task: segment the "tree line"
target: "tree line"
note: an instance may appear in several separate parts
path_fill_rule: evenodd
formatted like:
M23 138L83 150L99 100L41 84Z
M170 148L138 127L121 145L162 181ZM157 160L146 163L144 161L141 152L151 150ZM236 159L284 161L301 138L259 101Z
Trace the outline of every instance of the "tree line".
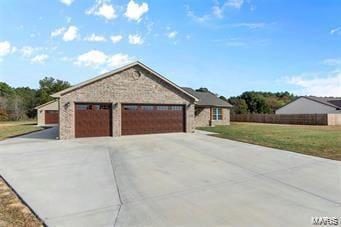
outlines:
M288 92L271 92L249 91L245 91L241 95L229 98L228 100L233 106L233 113L238 114L256 113L273 114L279 108L294 100L294 99L298 97Z
M297 96L286 91L284 92L272 92L250 91L245 91L241 95L228 98L221 96L218 97L228 102L233 105L232 112L234 114L262 113L267 114L273 114L279 108L294 100ZM209 92L208 88L201 87L195 91L204 92Z
M36 112L35 107L50 101L54 99L50 95L67 88L71 86L69 82L53 78L54 77L45 77L39 81L39 89L34 89L27 87L12 87L4 82L0 82L0 121L13 120L19 120L34 119L37 113ZM247 91L241 94L241 95L228 98L221 96L218 97L226 101L227 101L233 105L232 113L236 114L257 113L266 113L270 114L275 112L275 110L295 99L296 96L288 92L271 92ZM207 88L201 87L195 91L204 92L210 92Z
M62 90L71 86L68 81L59 80L52 77L45 77L39 81L39 89L34 89L27 87L18 87L14 88L4 82L0 82L0 121L13 120L21 120L32 119L36 117L36 111L34 108L49 101L54 100L50 95L57 92Z

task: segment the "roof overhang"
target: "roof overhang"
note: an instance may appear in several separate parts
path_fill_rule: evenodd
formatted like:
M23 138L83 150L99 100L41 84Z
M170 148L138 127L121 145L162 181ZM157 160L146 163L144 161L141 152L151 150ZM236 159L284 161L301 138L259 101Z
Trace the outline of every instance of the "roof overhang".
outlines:
M212 107L227 108L232 108L233 106L234 105L229 106L219 105L201 105L196 103L195 106L200 107Z
M48 102L35 107L34 108L34 109L38 109L50 104L51 104L58 101L57 99L55 100L53 100Z
M150 68L142 63L138 61L134 62L126 65L106 73L100 75L91 79L78 84L51 95L51 97L58 98L68 93L76 90L95 82L106 78L130 68L135 66L139 66L148 71L160 79L178 90L194 100L195 102L199 101L198 98L192 95L180 87L163 76Z

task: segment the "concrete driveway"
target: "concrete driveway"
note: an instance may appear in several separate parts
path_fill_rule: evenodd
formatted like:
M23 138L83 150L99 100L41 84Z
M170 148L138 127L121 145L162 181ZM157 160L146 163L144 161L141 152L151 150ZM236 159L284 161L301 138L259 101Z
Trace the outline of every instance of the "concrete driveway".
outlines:
M63 141L48 139L54 137L55 129L48 130L22 138L11 139L0 143L0 172L22 197L48 225L55 226L232 226L312 226L311 217L318 216L341 217L341 162L312 157L213 137L201 134L171 134L82 139Z

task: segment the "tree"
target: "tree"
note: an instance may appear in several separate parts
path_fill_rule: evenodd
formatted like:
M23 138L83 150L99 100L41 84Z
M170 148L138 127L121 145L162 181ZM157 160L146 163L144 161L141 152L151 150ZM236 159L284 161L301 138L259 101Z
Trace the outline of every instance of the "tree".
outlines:
M39 83L40 87L37 92L38 103L41 104L45 103L49 101L53 100L53 99L50 95L70 87L71 86L69 82L57 79L55 79L52 77L46 77L39 81Z
M17 95L21 97L23 101L23 105L24 111L27 117L29 118L33 118L36 116L36 112L34 108L38 105L38 101L36 97L37 93L37 91L28 87L19 87L14 89Z
M232 112L232 113L237 114L244 114L248 113L248 107L245 100L237 97L230 97L227 101L233 105Z
M209 92L209 90L205 87L200 87L200 88L195 90L195 91L200 92Z
M15 95L15 92L13 88L8 85L8 84L4 82L0 82L0 96L10 96Z
M236 114L247 113L274 113L277 109L291 101L296 97L288 92L275 92L277 93L267 92L247 91L238 96L229 98L229 102L235 106L233 110Z
M50 95L66 88L70 87L70 83L66 81L55 79L51 77L46 77L39 81L40 88L38 90L27 87L20 87L14 88L3 82L0 82L0 120L17 120L36 117L35 106L45 103L53 99Z
M220 95L222 96L219 96L219 98L227 102L228 102L228 99L224 96Z

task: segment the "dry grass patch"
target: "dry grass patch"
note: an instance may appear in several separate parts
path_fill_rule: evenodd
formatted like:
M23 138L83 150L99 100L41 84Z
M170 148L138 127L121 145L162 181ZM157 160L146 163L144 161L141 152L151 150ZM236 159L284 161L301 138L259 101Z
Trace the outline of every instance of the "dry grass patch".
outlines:
M4 140L4 139L19 135L27 133L41 130L42 128L37 126L35 121L15 121L11 122L7 121L5 122L0 122L0 140Z
M43 226L42 222L30 211L30 209L25 206L19 199L16 195L8 186L0 176L0 226L13 227L32 227Z

